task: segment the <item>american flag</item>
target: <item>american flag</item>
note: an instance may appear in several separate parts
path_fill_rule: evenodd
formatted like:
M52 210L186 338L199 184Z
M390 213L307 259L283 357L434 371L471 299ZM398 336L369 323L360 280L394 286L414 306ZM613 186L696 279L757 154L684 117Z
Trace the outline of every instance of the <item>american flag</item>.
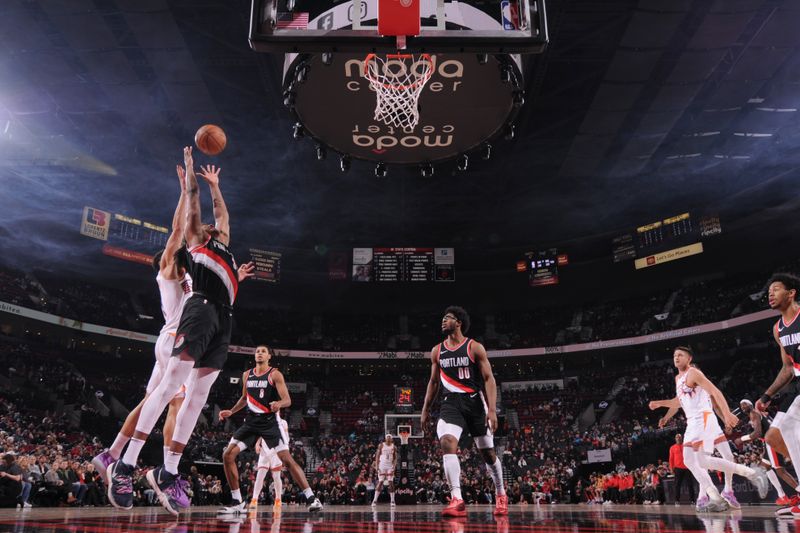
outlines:
M309 13L307 12L294 13L290 12L278 13L276 24L277 29L294 29L307 30L309 21Z

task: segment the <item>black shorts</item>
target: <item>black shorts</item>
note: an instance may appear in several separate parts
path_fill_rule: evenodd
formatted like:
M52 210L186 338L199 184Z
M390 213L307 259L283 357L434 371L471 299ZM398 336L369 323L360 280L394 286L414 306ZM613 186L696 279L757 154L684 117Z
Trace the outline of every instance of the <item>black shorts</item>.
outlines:
M196 293L188 300L184 306L174 342L172 356L178 356L185 353L195 360L194 368L207 368L222 369L227 359L228 350L232 331L232 308L217 304Z
M233 435L234 440L244 443L247 447L252 449L259 438L263 438L265 445L269 448L274 448L283 442L288 446L288 442L284 442L277 419L274 414L260 415L248 414L242 426Z
M482 392L472 393L451 393L446 394L441 403L439 414L439 419L447 423L456 425L460 427L473 438L487 435L487 430L486 407L483 399Z

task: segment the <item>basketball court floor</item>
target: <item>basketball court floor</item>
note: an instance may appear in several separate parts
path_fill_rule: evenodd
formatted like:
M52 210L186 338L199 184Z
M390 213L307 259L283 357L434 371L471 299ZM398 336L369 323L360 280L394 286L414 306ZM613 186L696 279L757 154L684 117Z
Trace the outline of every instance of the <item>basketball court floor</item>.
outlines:
M494 518L490 505L469 506L467 518L447 519L440 516L441 506L398 507L393 512L384 504L374 510L367 506L329 506L321 514L309 515L302 506L286 506L280 514L273 514L270 507L262 506L257 513L239 517L218 517L216 507L196 507L176 520L159 507L136 508L128 512L105 508L36 508L24 510L0 510L0 531L77 532L89 533L155 531L184 532L275 533L512 533L542 532L598 533L613 532L683 532L734 533L763 532L788 533L798 531L798 521L774 518L775 506L751 506L733 512L699 515L689 506L601 506L573 505L511 506L508 517Z

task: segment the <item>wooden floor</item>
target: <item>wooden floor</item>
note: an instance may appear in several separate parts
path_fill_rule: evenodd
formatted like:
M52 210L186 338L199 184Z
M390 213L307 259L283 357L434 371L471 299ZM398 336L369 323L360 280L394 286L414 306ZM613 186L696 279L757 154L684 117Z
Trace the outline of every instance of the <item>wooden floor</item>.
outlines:
M137 507L130 511L122 511L109 508L58 508L0 509L0 531L75 532L93 533L154 531L177 532L276 533L543 533L553 532L586 533L675 533L680 532L737 533L760 532L789 533L800 532L800 521L774 518L775 506L754 506L724 513L699 515L689 506L603 506L573 505L511 506L508 517L494 518L490 506L469 506L467 518L447 519L441 517L441 506L399 506L392 510L385 504L374 509L367 506L328 506L322 513L311 515L301 506L284 506L283 511L275 515L270 507L261 507L257 512L237 517L219 517L215 507L194 507L176 519L159 507Z

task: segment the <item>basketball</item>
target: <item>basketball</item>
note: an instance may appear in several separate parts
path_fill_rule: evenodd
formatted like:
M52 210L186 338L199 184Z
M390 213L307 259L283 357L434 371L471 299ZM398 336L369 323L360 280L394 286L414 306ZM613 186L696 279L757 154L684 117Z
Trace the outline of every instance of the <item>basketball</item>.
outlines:
M225 132L219 126L211 124L206 124L199 128L195 136L195 143L198 149L205 154L213 156L219 154L225 149L227 140Z

